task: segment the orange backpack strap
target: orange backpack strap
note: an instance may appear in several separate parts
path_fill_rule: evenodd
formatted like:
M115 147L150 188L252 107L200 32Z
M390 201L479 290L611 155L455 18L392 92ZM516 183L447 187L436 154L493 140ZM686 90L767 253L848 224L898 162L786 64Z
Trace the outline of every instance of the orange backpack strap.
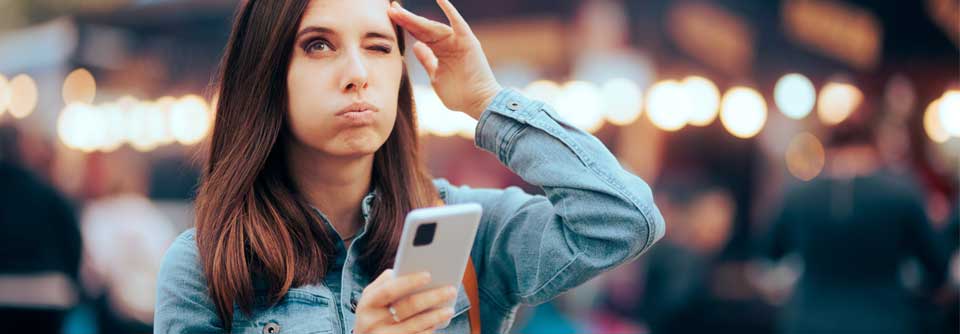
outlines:
M479 296L479 290L476 272L472 259L468 257L468 261L463 275L462 282L465 292L467 295L471 306L468 313L470 328L470 334L481 334L481 322ZM442 199L437 199L436 204L438 206L442 206L445 204Z
M469 314L470 332L472 334L481 334L480 319L480 315L479 292L476 273L472 260L473 259L468 259L466 269L463 278L463 285L472 307L468 310Z

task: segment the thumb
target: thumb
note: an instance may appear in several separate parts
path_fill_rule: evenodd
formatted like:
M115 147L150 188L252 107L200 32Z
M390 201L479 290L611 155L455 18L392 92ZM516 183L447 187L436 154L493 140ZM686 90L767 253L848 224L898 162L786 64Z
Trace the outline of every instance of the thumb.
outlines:
M435 76L438 65L438 59L430 48L430 47L423 43L424 42L416 41L413 47L414 54L423 66L432 81L435 79Z

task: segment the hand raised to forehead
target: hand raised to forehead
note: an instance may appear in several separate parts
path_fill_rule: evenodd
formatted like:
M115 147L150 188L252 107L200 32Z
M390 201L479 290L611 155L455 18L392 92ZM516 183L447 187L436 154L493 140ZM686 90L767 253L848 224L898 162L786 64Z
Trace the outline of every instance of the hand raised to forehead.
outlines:
M449 0L436 0L451 24L449 25L434 21L415 14L401 7L397 2L393 2L388 10L388 14L393 21L402 27L418 40L413 46L413 51L426 70L431 80L431 84L446 107L452 110L462 111L475 118L479 118L484 109L501 89L492 72L478 40L467 23Z

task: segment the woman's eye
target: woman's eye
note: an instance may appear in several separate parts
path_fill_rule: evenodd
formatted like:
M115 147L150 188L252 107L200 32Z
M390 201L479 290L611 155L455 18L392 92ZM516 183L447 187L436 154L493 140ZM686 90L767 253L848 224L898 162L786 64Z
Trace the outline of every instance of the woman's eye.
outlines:
M377 46L373 46L369 48L372 50L378 51L383 53L388 54L392 52L392 48L389 46L383 45L379 45Z
M331 49L331 48L328 42L324 40L313 40L305 44L304 49L307 53L327 51Z

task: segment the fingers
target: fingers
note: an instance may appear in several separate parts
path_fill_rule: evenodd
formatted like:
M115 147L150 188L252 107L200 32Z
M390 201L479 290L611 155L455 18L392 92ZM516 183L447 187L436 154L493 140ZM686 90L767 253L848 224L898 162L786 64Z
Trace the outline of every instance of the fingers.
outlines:
M417 289L424 286L430 282L430 277L429 273L424 272L415 274L405 275L383 282L373 287L365 289L366 298L362 298L361 303L365 303L372 307L385 307L395 302L399 299L412 293Z
M450 26L434 21L428 19L413 13L400 6L397 2L393 2L388 10L389 16L398 24L413 35L416 39L424 42L428 44L433 44L444 40L453 36L454 31Z
M427 310L432 309L454 300L457 290L451 286L434 289L405 297L392 304L396 311L397 319L403 321Z
M437 0L438 5L440 6L448 20L453 30L458 34L462 34L470 32L469 26L465 20L458 11L449 0Z
M387 269L378 276L374 281L369 284L368 285L366 289L372 289L386 281L391 280L394 276L394 271L391 269Z
M435 77L435 73L438 66L438 59L431 49L427 45L419 41L414 44L413 49L414 53L425 69L432 81Z
M429 332L439 325L451 319L454 312L453 308L445 307L418 314L409 319L388 327L386 328L385 332L390 333L403 333L420 332L425 331Z

